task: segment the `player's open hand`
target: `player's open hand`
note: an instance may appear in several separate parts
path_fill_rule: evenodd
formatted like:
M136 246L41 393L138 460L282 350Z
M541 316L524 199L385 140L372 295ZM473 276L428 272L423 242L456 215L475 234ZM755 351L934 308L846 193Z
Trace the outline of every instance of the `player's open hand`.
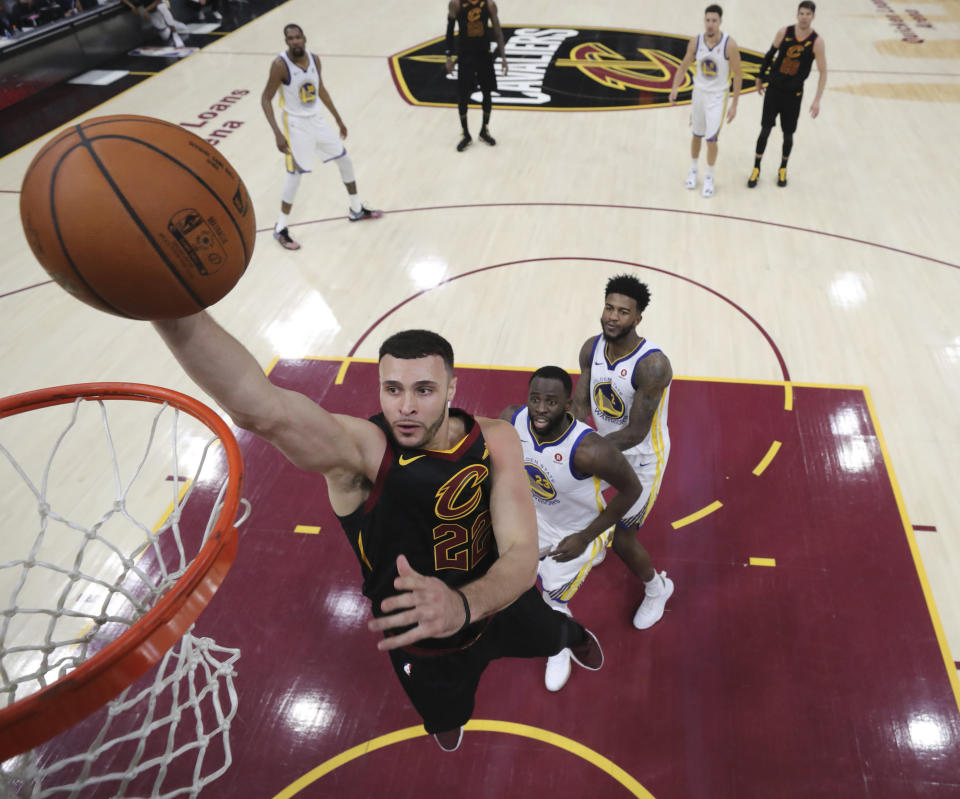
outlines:
M737 104L735 100L730 106L727 114L726 121L728 124L732 122L736 115L737 109Z
M340 120L338 120L339 134L341 139L344 140L347 138L348 133L347 128L344 123Z
M501 57L501 71L503 76L508 76L508 63L506 57Z
M452 74L454 67L454 62L451 56L447 56L445 62L445 67L447 74Z
M401 554L397 559L398 576L394 582L394 587L401 592L384 600L381 605L382 610L390 615L371 620L367 627L372 631L381 631L413 625L417 626L399 635L386 637L376 645L382 651L398 648L426 638L447 637L457 632L464 624L464 608L460 597L438 578L424 576L413 570L405 556Z
M282 153L289 155L290 153L289 146L287 141L285 137L282 133L276 133L275 136L276 145L278 149Z
M765 90L764 85L759 77L755 79L755 86L757 91L759 95L763 95Z
M677 98L678 94L678 89L675 87L673 87L670 92L669 97L669 103L672 105L676 105Z
M816 118L818 115L820 110L819 101L814 101L810 107L810 114L812 118Z
M558 562L566 562L572 560L582 554L585 550L590 541L579 532L567 536L559 542L550 554Z

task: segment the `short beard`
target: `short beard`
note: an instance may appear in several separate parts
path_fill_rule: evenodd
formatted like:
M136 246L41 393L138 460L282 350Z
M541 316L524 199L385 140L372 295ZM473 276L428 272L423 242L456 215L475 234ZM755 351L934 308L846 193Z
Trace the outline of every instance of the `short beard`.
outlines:
M605 341L610 343L614 343L624 339L631 332L632 328L628 329L614 337L608 336L605 331L601 331Z
M397 438L392 425L390 429L394 442L403 447L410 449L422 449L434 436L446 419L446 412L442 412L438 419L432 424L424 427L424 436L422 440L413 444L403 444Z

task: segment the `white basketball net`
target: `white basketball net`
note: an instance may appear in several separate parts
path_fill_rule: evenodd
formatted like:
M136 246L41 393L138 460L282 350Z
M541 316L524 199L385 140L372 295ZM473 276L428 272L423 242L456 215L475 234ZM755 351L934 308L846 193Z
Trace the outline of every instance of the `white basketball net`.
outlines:
M0 505L4 526L0 533L0 601L6 600L0 621L0 708L56 681L125 633L178 581L215 528L227 483L217 435L190 415L164 403L78 399L71 404L19 414L0 421ZM193 636L192 627L149 673L97 713L46 744L0 765L0 794L35 797L193 796L230 766L229 725L237 710L234 667L240 651L219 646L211 639ZM37 443L39 415L47 444Z

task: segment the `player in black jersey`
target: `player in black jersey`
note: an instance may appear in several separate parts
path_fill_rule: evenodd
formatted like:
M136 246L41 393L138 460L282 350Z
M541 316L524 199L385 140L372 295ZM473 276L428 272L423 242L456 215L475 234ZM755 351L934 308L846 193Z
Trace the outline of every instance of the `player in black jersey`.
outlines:
M463 135L456 148L460 153L467 148L472 141L467 122L468 103L475 88L479 85L482 96L482 125L479 135L479 139L492 146L497 143L487 130L492 106L492 92L496 87L496 77L489 45L491 27L496 39L504 77L508 74L504 40L494 0L449 0L446 35L446 72L451 75L454 68L453 55L455 46L454 33L454 23L458 26L459 31L456 39L458 108Z
M506 421L473 417L449 407L456 391L452 350L444 338L427 331L406 331L390 337L380 348L380 414L371 420L328 412L304 395L273 385L247 350L204 312L186 318L153 323L186 372L228 412L234 423L273 444L297 467L325 475L329 498L361 566L364 594L371 600L374 617L369 629L386 633L377 648L388 651L401 684L438 744L448 752L459 747L463 726L472 715L475 691L488 662L499 657L545 657L570 647L577 663L591 670L599 669L604 659L595 637L572 619L547 607L534 587L538 564L537 525L517 433Z
M779 115L783 136L782 160L778 173L777 186L787 186L786 168L793 144L793 134L796 130L803 93L803 86L815 59L819 73L819 79L816 94L810 106L811 118L817 118L820 108L820 102L827 78L824 40L812 28L816 7L812 0L804 0L798 5L797 24L782 28L777 33L771 47L767 53L756 81L757 92L764 94L763 82L769 80L762 111L761 131L757 141L754 167L746 185L751 188L755 187L759 179L761 161L769 134Z

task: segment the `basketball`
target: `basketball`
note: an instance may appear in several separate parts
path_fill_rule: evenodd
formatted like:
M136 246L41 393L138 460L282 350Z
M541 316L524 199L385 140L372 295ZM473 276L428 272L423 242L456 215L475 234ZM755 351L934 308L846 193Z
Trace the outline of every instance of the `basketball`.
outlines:
M247 189L236 171L212 145L177 125L149 117L118 115L89 119L58 134L41 149L28 168L21 188L20 213L27 240L38 261L57 283L76 298L100 310L132 319L164 319L188 316L220 300L238 282L250 260L255 242L255 216Z

